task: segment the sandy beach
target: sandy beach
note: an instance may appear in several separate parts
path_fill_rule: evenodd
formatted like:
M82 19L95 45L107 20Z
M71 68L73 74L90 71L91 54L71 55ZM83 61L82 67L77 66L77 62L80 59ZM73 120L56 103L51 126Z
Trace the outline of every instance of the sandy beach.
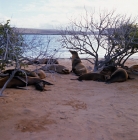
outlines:
M9 97L0 97L0 140L138 140L138 75L130 75L135 78L135 79L120 83L105 84L104 82L89 81L85 81L69 80L77 77L72 73L66 75L54 73L52 74L46 73L47 77L44 79L54 84L50 86L46 85L47 91L42 92L38 91L32 86L28 86L28 90L6 88L3 94ZM59 59L59 63L66 66L71 70L71 59ZM128 66L138 64L138 59L129 59L126 64ZM87 67L92 65L88 61L84 60L82 61ZM30 66L26 69L32 70L35 67Z

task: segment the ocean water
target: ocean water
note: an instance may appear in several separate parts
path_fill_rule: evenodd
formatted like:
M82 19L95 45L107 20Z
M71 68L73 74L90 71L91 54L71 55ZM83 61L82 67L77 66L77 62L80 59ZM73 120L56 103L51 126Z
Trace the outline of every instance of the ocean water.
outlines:
M52 54L53 58L70 58L71 56L71 54L67 48L63 48L61 42L60 43L61 35L23 35L25 41L28 45L29 49L27 49L25 53L27 57L32 57L34 58L40 55L41 52L41 56L51 56ZM103 58L105 54L105 50L101 48L100 48L98 53L99 57L99 58ZM80 58L93 58L93 57L87 54L79 54ZM135 54L130 57L131 58L138 58L138 54Z
M41 52L41 56L45 55L46 56L51 56L51 55L55 58L70 58L71 56L71 55L68 49L62 47L61 43L60 42L61 36L59 35L23 35L25 41L28 45L29 49L27 49L27 52L25 52L26 55L32 57L36 57L40 55L40 51Z

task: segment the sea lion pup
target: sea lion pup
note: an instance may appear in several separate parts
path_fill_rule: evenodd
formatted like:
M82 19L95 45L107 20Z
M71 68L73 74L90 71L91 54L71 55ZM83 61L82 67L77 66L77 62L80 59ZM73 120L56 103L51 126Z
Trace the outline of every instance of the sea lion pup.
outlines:
M12 88L25 87L27 85L34 85L35 86L39 84L37 83L41 83L42 86L40 87L37 86L36 89L42 91L43 88L44 90L44 86L47 85L53 85L53 84L48 82L36 77L31 77L27 76L27 83L26 81L26 77L14 76L16 77L12 77L14 78L8 83L7 88ZM1 89L9 78L9 76L7 76L5 77L0 79L0 87Z
M58 64L48 64L40 68L41 69L45 71L52 72L56 72L62 74L69 74L70 73L69 69L62 65Z
M72 71L78 76L82 75L86 73L87 73L87 69L86 68L82 63L80 58L79 57L77 52L75 51L69 50L72 55Z
M76 79L70 79L73 80L80 80L78 81L86 80L90 80L102 82L105 82L106 78L106 76L102 74L98 73L88 73L84 74L80 76Z
M128 75L128 74L125 69L121 68L119 68L114 72L113 73L110 78L106 80L106 83L121 82L123 82L127 80L127 79L131 79Z

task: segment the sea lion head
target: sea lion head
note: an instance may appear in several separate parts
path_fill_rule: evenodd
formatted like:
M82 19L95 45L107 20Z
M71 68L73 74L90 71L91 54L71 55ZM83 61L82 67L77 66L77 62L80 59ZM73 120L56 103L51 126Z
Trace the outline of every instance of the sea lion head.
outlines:
M72 58L72 63L74 60L78 62L79 61L80 63L80 59L77 51L75 51L69 50L72 55L71 60Z
M69 50L72 55L73 56L79 57L78 56L78 55L77 51L75 51Z
M53 85L53 84L43 80L39 80L35 82L34 85L36 89L40 91L44 91L45 89L45 85Z
M44 89L45 85L43 81L39 81L41 82L38 82L34 85L36 89L40 91L44 91Z

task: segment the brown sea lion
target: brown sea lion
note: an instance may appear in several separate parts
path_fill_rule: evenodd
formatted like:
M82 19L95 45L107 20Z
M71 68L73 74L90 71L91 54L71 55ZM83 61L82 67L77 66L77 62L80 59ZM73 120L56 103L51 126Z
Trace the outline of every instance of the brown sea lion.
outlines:
M69 69L62 65L58 64L48 64L50 65L46 65L40 68L41 69L45 71L52 72L56 72L62 74L69 74L70 73Z
M38 69L40 70L35 70L34 73L36 73L40 79L42 79L46 78L46 73L42 70Z
M50 59L41 58L43 59L37 59L31 60L27 63L28 65L37 64L58 64L60 63L56 60L58 59L54 59L48 58Z
M41 88L37 87L35 88L42 91L43 88L44 90L44 86L47 85L53 85L53 84L48 82L36 77L28 77L27 75L27 84L26 81L26 77L14 76L16 77L12 77L14 78L8 83L7 88L11 88L24 87L27 85L34 85L34 86L38 84L38 83L42 83L43 84ZM5 77L0 79L0 87L1 89L9 78L9 76L7 76Z
M124 82L125 81L129 78L128 74L125 69L121 68L119 68L114 72L113 73L110 78L106 80L106 83L121 82Z
M86 73L87 73L87 69L86 68L81 61L81 59L79 57L77 52L75 51L69 50L72 55L72 71L78 76L82 75Z
M43 82L39 82L35 84L35 88L38 90L43 91L46 89L44 89L45 85Z
M99 73L87 73L85 74L84 74L80 76L76 79L70 79L73 80L80 80L78 81L86 80L90 80L102 82L105 82L106 78L106 76Z

